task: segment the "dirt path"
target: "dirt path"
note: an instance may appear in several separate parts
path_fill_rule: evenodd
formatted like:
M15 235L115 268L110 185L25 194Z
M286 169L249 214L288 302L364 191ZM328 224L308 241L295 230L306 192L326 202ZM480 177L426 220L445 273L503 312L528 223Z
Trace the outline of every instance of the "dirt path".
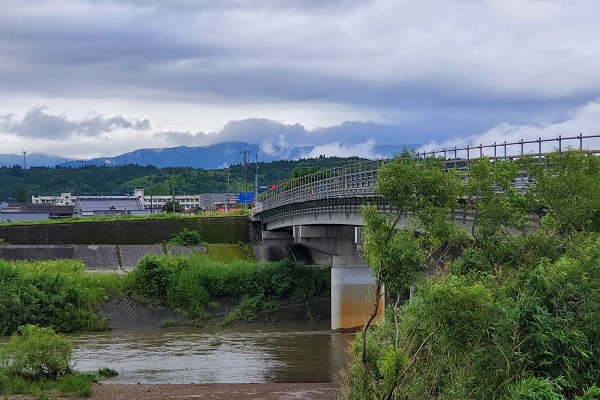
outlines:
M334 400L338 398L339 386L329 383L267 383L265 384L184 384L150 385L97 384L94 385L92 395L87 399L96 400L134 400L193 399L230 400L294 400L298 399L319 400ZM63 399L66 400L81 400L81 398L75 399Z

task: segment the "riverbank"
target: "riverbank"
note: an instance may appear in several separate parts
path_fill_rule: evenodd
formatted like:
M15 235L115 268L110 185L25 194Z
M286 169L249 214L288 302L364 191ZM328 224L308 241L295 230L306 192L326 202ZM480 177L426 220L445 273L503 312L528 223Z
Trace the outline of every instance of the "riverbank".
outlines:
M87 399L94 400L152 400L175 399L202 399L225 400L290 400L294 399L321 400L333 400L338 398L339 392L339 387L331 383L262 383L260 384L191 384L141 385L106 384L95 384L92 389L92 395ZM16 396L7 398L9 400L28 400L33 398ZM65 400L81 400L81 398L59 398Z

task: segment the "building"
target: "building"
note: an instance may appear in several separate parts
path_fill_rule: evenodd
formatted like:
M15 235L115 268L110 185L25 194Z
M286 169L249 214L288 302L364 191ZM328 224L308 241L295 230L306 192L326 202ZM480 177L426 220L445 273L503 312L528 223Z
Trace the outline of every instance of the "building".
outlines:
M133 197L120 197L116 196L94 197L86 197L80 196L74 199L74 203L75 213L79 216L111 216L134 215L149 215L150 211L145 209L140 199Z
M74 207L70 205L38 204L9 204L2 207L0 207L0 222L34 221L62 218L69 218L73 216L74 211Z
M233 193L182 194L153 196L146 196L143 189L135 189L133 196L75 196L70 193L63 193L59 196L32 196L32 204L74 205L76 214L81 216L100 215L121 215L125 213L131 215L144 215L140 213L154 213L161 212L164 205L170 202L174 201L180 204L184 211L188 210L215 211L223 208L227 202L229 208L234 208L238 201L238 195Z

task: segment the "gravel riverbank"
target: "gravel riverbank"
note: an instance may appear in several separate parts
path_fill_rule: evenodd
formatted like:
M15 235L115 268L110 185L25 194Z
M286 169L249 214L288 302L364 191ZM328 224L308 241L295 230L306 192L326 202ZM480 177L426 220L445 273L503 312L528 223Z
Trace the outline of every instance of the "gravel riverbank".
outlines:
M263 383L259 384L174 384L152 385L95 384L91 396L85 399L94 400L147 400L186 399L237 400L294 400L298 399L317 400L334 400L338 398L339 392L339 387L331 383ZM20 396L9 397L8 400L28 400L31 398ZM59 398L63 400L82 400L82 398Z

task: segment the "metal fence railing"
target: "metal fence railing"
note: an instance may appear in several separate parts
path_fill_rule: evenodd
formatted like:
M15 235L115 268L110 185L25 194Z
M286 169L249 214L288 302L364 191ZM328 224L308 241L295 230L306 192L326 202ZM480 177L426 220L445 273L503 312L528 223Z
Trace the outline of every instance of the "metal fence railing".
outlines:
M376 160L342 166L320 171L310 175L286 181L277 187L259 195L253 211L254 215L276 208L298 203L318 200L357 197L375 197L374 189L378 170L387 160ZM418 158L436 157L441 158L445 164L446 169L462 170L466 171L471 160L487 157L493 160L502 160L518 158L525 155L541 158L555 150L575 149L586 150L595 154L600 154L600 135L580 135L565 137L559 136L553 139L522 140L515 142L507 142L484 145L419 152L415 153ZM513 184L522 191L532 183L529 176L520 176Z

